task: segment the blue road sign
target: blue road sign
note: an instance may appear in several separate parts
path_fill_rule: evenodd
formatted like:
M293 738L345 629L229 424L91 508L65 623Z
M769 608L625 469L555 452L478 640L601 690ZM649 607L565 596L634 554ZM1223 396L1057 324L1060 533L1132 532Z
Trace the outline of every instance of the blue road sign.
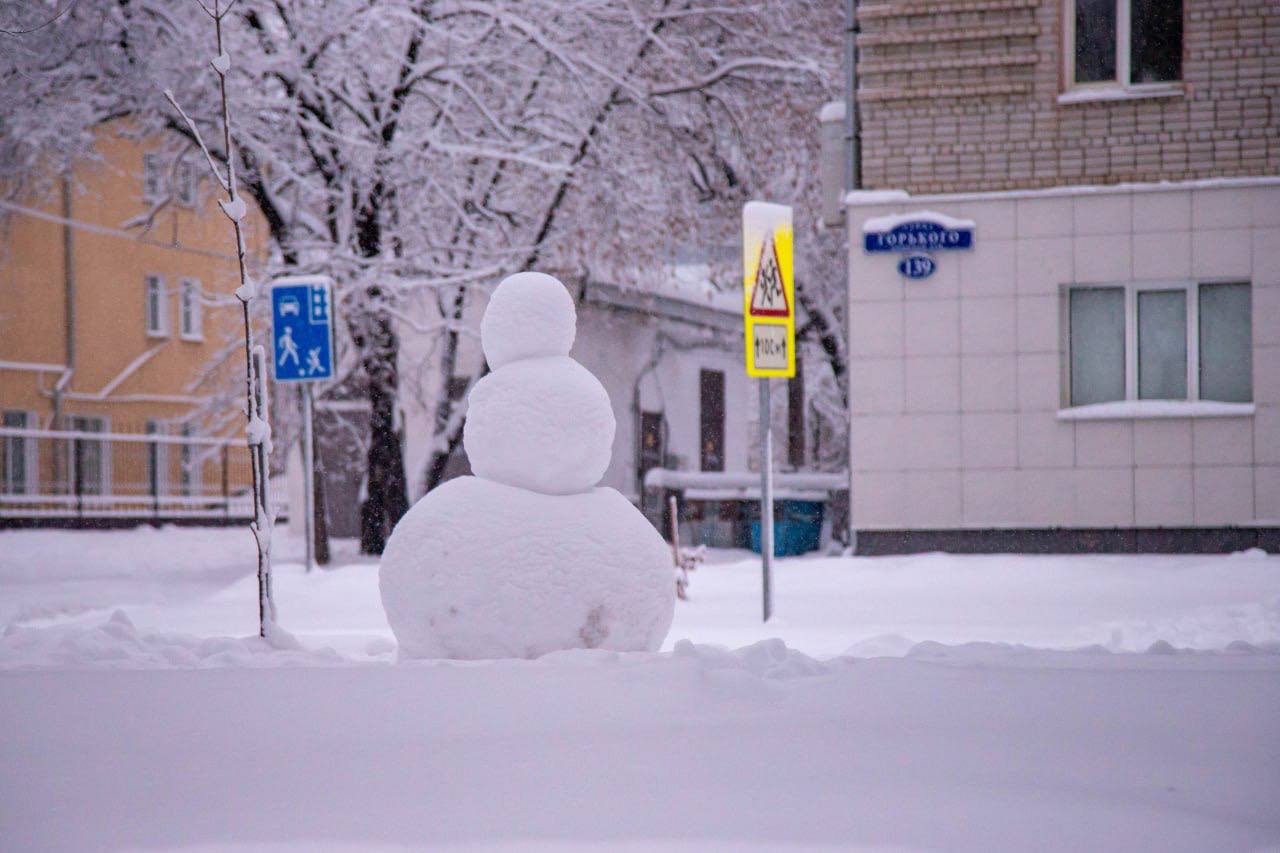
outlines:
M864 249L866 253L889 252L908 252L970 249L973 245L973 228L971 223L963 222L953 225L944 220L940 222L926 214L917 219L897 222L891 228L864 231Z
M920 254L903 256L897 265L900 274L909 279L923 279L932 275L936 268L936 263L931 256Z
M272 286L273 354L276 381L312 381L334 378L334 366L332 286L327 278L285 278Z

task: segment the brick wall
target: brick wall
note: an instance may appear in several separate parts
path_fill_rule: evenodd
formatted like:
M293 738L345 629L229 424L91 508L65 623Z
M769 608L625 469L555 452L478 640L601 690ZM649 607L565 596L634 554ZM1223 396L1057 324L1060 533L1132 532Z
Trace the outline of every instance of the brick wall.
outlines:
M1173 96L1060 104L1063 0L860 0L859 79L863 151L863 185L868 188L902 188L914 193L980 191L1064 185L1197 179L1208 177L1280 174L1280 3L1275 0L1185 0L1183 87Z

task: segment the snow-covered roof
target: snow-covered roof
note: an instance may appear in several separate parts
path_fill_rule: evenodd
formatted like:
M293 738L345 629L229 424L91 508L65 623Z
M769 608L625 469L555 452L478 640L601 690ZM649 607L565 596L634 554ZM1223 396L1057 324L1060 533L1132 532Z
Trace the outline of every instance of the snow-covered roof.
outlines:
M1246 176L1201 179L1186 181L1167 181L1143 183L1126 183L1103 185L1069 185L1030 189L923 194L914 196L901 189L851 190L844 199L846 205L872 205L906 201L922 202L939 201L950 202L968 200L982 201L991 200L1104 194L1221 189L1280 185L1280 176Z
M707 490L731 490L740 492L759 491L761 477L758 472L724 472L688 471L654 468L645 473L644 484L646 488L690 489ZM773 476L774 486L780 490L811 492L827 492L848 488L848 474L841 472L775 472Z
M642 286L640 289L665 298L736 314L743 310L743 294L740 286L725 289L718 286L710 277L710 266L706 264L686 263L672 267L672 275L665 278L657 286L648 288Z
M672 273L659 281L630 284L615 284L607 282L592 282L586 285L583 301L601 303L614 307L641 311L647 314L668 316L701 325L707 325L726 329L740 322L743 300L741 287L721 288L710 279L708 265L684 264L671 267Z

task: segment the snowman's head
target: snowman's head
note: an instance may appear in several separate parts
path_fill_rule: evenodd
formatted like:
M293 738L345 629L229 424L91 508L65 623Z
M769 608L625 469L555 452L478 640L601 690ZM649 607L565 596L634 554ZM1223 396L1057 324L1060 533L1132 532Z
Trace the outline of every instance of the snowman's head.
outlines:
M530 358L568 355L576 335L576 313L573 301L565 287L554 277L540 272L521 272L505 278L493 292L480 325L482 347L491 369L495 370L510 362Z

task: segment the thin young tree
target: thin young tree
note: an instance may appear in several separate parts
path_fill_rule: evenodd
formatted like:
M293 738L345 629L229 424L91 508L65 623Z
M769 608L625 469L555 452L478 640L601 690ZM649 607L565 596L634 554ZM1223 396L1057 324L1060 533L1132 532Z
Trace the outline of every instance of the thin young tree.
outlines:
M239 285L235 293L241 304L244 337L246 438L250 451L254 513L250 526L257 549L259 635L266 640L274 639L277 614L272 593L271 560L272 536L276 518L270 497L269 457L272 441L267 392L266 358L262 345L254 345L250 306L257 293L257 287L249 278L246 263L246 242L242 224L247 211L246 203L239 193L236 174L230 103L227 92L226 78L231 65L231 57L224 47L223 24L232 0L225 7L217 0L209 7L201 0L193 0L211 20L215 50L210 65L218 80L225 173L219 168L196 126L168 88L163 94L189 129L205 158L211 173L228 198L218 203L230 225L235 247Z

